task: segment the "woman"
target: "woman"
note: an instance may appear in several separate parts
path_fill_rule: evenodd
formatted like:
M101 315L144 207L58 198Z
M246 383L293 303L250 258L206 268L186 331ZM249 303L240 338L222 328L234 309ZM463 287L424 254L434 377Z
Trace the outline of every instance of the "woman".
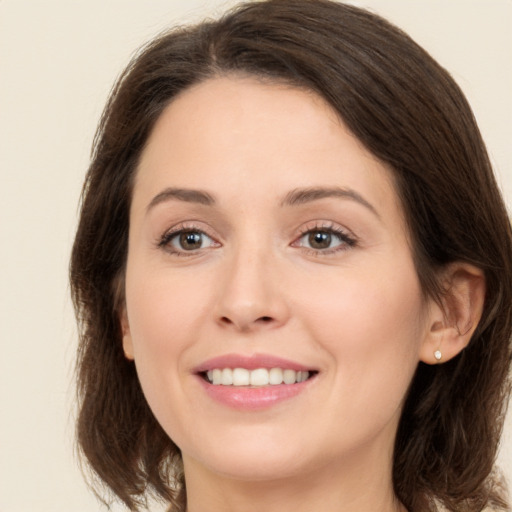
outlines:
M72 292L80 324L78 445L96 474L133 511L151 491L169 502L172 511L263 510L389 511L466 510L508 507L493 469L508 391L512 288L510 224L469 105L450 76L407 36L380 18L356 8L323 0L273 0L244 4L221 19L166 33L145 47L117 82L101 121L84 190L81 217L71 260Z

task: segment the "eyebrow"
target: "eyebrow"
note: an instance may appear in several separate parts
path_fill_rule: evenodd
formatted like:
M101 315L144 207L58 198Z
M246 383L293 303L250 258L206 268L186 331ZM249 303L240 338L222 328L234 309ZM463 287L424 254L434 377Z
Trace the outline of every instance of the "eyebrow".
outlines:
M312 187L308 188L295 189L286 194L280 206L293 206L305 204L327 198L335 198L348 199L356 202L362 205L368 209L380 219L380 216L375 207L357 192L352 189L336 187ZM147 212L159 204L171 200L176 200L210 206L216 203L213 196L205 191L193 189L179 188L174 188L170 187L157 194L151 201L147 207Z
M282 206L291 206L300 205L327 198L335 198L348 199L356 202L362 205L371 211L375 215L379 218L381 217L375 207L356 191L348 188L332 187L310 187L312 188L294 189L287 194L282 202Z
M186 202L195 203L208 206L214 204L215 200L209 193L200 190L180 188L167 188L156 195L147 206L147 212L157 205L170 200L176 200Z

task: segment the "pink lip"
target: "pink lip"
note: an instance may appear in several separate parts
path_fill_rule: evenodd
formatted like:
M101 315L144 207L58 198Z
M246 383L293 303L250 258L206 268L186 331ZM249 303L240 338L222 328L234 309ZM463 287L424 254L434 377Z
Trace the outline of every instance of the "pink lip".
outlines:
M226 406L243 411L252 411L266 409L297 396L310 386L315 379L314 377L303 382L289 385L284 384L264 387L241 387L217 385L212 385L201 377L198 377L199 382L210 398Z
M292 369L296 371L316 371L312 368L299 363L270 355L264 354L257 354L250 356L235 354L226 354L206 361L193 369L201 386L209 397L221 404L237 410L253 411L267 409L302 393L316 380L316 375L304 382L287 385L285 384L260 387L243 387L216 385L211 384L200 374L218 368L244 368L251 370L262 368L273 368Z
M207 360L192 370L196 373L204 372L218 368L244 368L250 370L261 368L273 368L292 369L296 371L311 371L315 369L293 361L266 354L256 354L249 356L238 354L227 354Z

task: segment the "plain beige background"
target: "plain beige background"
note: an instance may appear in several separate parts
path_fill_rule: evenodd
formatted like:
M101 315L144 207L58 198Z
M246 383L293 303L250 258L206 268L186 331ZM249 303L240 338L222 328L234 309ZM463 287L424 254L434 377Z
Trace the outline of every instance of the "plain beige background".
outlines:
M73 454L73 362L76 343L74 320L68 295L67 265L76 219L77 204L95 126L112 83L133 52L144 41L167 26L221 12L230 2L215 0L0 0L0 246L0 512L84 512L103 510L85 486ZM381 13L406 30L452 72L473 105L509 206L512 202L512 0L362 0L355 3ZM512 424L510 420L500 458L501 465L512 482Z

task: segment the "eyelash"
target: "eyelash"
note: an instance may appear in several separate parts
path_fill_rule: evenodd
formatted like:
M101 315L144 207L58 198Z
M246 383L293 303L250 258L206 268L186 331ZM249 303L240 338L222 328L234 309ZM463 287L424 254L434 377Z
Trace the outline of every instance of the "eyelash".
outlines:
M203 247L196 250L192 250L188 251L184 249L179 250L173 247L172 244L173 239L183 234L197 234L208 237L209 239L213 241L216 246L222 245L219 243L203 229L201 229L193 225L181 224L165 232L158 241L157 245L175 256L183 257L182 256L189 257L197 254Z
M343 229L333 224L332 222L324 223L315 222L315 223L306 225L300 232L299 236L291 245L295 247L301 247L309 254L316 256L328 256L341 251L345 251L349 249L357 246L358 242L356 238ZM339 240L340 244L334 247L325 249L316 249L299 245L299 243L306 235L310 235L313 233L322 233L334 236Z
M324 223L315 222L306 226L300 230L299 236L290 245L293 247L300 247L308 254L319 256L327 256L341 251L345 251L351 248L356 247L358 243L356 238L339 227L335 226L332 222ZM205 236L211 240L216 247L221 247L220 243L215 241L214 237L209 235L205 230L192 225L181 224L163 233L157 243L158 247L162 248L175 256L182 257L188 257L196 255L205 248L201 247L196 250L177 249L172 246L172 241L177 237L183 234L197 234L201 236ZM334 247L325 249L317 249L301 245L300 242L305 236L316 232L325 234L336 237L340 243Z

